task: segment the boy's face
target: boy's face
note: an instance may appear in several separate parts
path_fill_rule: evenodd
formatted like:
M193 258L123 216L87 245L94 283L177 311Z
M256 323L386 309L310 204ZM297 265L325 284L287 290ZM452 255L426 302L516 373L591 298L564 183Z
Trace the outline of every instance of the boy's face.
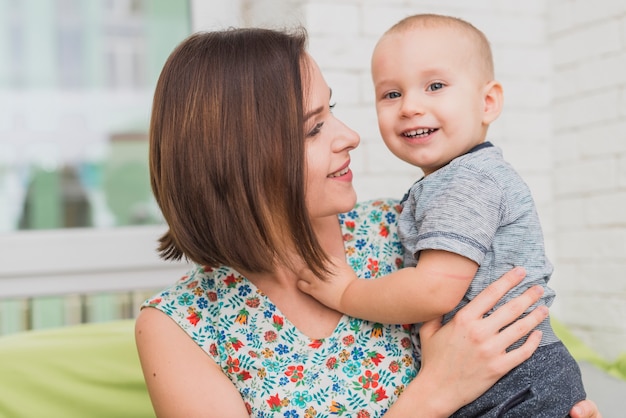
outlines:
M372 74L375 88L377 113L380 132L388 148L399 158L422 169L425 176L440 168L456 157L465 153L474 146L484 141L489 123L496 117L486 110L490 101L487 92L491 81L481 65L482 56L470 37L458 30L446 27L413 28L385 35L376 46L372 60Z

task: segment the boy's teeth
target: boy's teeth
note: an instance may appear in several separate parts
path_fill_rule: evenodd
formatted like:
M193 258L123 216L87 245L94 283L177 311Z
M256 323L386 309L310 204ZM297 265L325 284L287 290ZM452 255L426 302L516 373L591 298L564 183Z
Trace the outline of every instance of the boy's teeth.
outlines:
M404 136L411 137L421 136L425 136L435 131L435 129L425 129L422 128L410 131L409 131L404 134Z

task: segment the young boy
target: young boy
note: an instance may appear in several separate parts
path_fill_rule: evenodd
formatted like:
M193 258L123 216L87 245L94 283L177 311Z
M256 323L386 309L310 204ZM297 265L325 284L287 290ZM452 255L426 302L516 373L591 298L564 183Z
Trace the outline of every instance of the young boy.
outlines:
M414 184L404 199L398 230L405 251L404 268L377 280L359 280L347 266L338 266L333 277L325 281L307 279L301 288L331 307L353 316L384 323L416 323L442 316L444 323L491 282L515 266L524 266L527 272L526 278L508 297L515 297L536 284L545 288L540 304L551 305L556 293L547 286L553 267L545 256L541 227L529 189L512 167L502 159L502 152L486 140L487 128L499 116L503 102L502 86L494 79L492 55L488 41L483 33L467 22L453 17L426 14L411 16L397 23L382 36L373 52L372 69L379 128L386 145L397 157L422 169L424 177ZM547 318L538 328L542 333L542 343L530 359L502 379L481 398L459 410L454 416L564 417L575 403L586 397L577 364L555 335Z

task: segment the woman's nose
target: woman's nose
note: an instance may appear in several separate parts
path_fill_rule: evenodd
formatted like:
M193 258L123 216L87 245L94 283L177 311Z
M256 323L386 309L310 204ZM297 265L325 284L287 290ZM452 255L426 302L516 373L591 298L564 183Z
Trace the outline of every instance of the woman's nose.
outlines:
M360 141L360 137L358 133L350 128L340 120L336 119L338 126L339 131L335 142L335 146L337 150L350 149L354 149L359 145Z

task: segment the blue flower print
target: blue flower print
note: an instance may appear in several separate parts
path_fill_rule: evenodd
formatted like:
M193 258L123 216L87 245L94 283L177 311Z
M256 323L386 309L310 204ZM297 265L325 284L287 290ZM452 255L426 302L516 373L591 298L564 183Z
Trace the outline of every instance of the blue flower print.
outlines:
M365 247L366 243L367 242L363 239L359 239L355 242L355 246L358 250L362 250Z
M395 214L391 212L387 212L385 215L385 220L386 218L387 223L392 224L394 224L396 219L396 215Z
M338 383L334 383L332 386L332 391L338 394L340 394L344 393L345 389L345 386L342 384Z
M276 349L276 352L279 354L283 355L288 353L289 351L289 347L284 344L279 344Z
M278 372L281 370L281 366L279 362L270 360L263 360L262 365L270 372Z
M286 410L283 416L287 418L298 418L299 416L299 415L296 410Z
M194 300L194 296L192 294L188 293L184 293L178 297L177 300L178 304L184 306L190 306L192 305Z
M346 212L346 216L350 218L351 219L356 219L358 217L358 213L355 211L353 210L347 213Z
M373 222L371 223L377 224L381 222L381 212L379 211L372 211L369 217L369 219Z
M239 296L240 296L244 297L250 293L251 293L251 289L249 285L241 285L243 286L239 286L238 290Z
M281 377L279 380L279 384L282 386L284 386L288 384L289 383L289 379L286 377Z
M355 360L359 360L363 358L364 357L363 350L361 347L354 347L351 353L351 357Z
M202 297L197 300L197 304L198 308L203 309L207 308L208 306L208 301L207 299Z
M309 391L297 391L293 393L293 395L292 402L297 406L301 408L305 408L307 404L307 403L311 402L312 398L312 396L307 392Z
M359 374L361 370L360 363L356 361L349 361L342 369L342 370L347 376L351 378Z
M406 384L410 383L412 379L416 376L417 373L416 372L413 368L406 368L405 370L405 374L402 378L402 383L406 385Z

